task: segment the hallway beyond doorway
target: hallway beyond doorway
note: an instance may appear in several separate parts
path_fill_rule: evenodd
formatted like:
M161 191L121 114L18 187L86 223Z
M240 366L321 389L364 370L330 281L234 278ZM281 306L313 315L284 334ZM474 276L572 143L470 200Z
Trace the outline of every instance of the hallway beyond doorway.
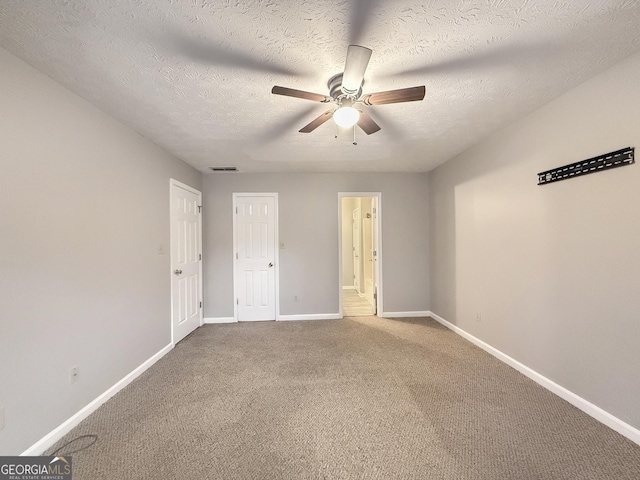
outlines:
M339 255L340 269L339 281L340 315L345 316L375 315L382 310L382 279L381 256L382 245L381 228L381 192L339 192L339 207L338 211L339 219ZM345 293L348 289L353 292Z
M364 296L360 296L354 289L343 289L343 314L345 317L362 316L369 316L374 315L374 310L373 306Z

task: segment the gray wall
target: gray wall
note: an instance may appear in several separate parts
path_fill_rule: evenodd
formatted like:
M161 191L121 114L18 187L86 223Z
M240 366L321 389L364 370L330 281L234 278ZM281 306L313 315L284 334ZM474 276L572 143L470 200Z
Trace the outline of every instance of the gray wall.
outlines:
M173 177L201 189L201 174L152 144L4 50L0 49L0 224L0 405L6 408L6 428L0 432L0 455L21 453L149 358L170 343L170 303L169 254L158 255L160 244L169 252L169 177ZM69 371L73 365L80 368L80 381L70 386Z
M341 287L338 283L340 263L338 256L338 192L382 192L382 261L384 289L383 299L385 312L429 310L427 180L427 174L247 174L210 174L204 176L204 239L205 317L233 317L233 271L232 192L277 192L279 196L279 239L285 243L285 249L280 251L280 313L284 315L303 314L329 314L338 312ZM299 296L299 303L292 301L295 295Z
M536 173L629 146L640 146L640 56L635 56L561 96L543 108L430 173L430 226L431 310L470 333L628 423L640 429L640 347L640 251L640 165L634 165L538 187Z

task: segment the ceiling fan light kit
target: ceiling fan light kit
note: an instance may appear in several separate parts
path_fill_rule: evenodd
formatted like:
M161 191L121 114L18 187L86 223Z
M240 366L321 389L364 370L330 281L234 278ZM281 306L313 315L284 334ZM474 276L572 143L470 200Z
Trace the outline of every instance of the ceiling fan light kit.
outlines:
M357 124L360 117L360 111L353 107L355 101L351 98L347 97L340 100L339 108L333 112L333 120L338 127L345 128L349 128L353 127Z
M333 115L334 122L341 128L350 128L357 124L360 116L360 112L352 107L348 106L346 107L342 107L335 111Z
M421 86L362 95L362 88L364 81L364 76L372 53L371 49L357 45L349 45L345 62L344 72L333 76L328 82L329 96L278 86L272 87L272 93L287 96L325 103L334 103L337 108L325 112L301 129L300 133L310 133L332 117L336 125L342 128L354 128L354 146L355 144L355 125L357 125L368 135L380 131L380 126L363 110L358 107L362 105L369 106L422 100L425 95L425 87Z

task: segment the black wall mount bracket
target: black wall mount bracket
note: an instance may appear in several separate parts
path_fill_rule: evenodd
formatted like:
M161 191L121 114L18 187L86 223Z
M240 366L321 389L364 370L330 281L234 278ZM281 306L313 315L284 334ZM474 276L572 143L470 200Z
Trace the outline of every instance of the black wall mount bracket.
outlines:
M542 172L538 173L538 185L542 185L579 176L628 165L635 163L634 156L634 147L629 147L609 153Z

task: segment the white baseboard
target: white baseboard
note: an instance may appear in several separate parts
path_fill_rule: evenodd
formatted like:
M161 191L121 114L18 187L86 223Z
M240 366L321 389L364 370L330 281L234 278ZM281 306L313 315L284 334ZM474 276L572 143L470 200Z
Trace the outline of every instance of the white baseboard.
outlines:
M513 368L545 388L610 428L619 433L633 442L640 445L640 430L630 425L590 402L565 388L488 344L477 338L432 312L428 312L430 317Z
M280 321L309 320L319 320L336 319L340 319L343 317L338 313L331 314L306 314L284 315L280 315L277 320Z
M355 286L343 286L342 289L345 290L355 290Z
M204 323L207 324L212 324L233 323L237 323L234 317L211 317L207 318L204 318Z
M114 385L90 403L22 453L21 456L37 456L41 455L81 422L97 409L134 380L175 347L173 344L169 344L119 381Z
M382 312L377 315L384 318L391 318L414 317L428 317L431 312L427 311L409 311L405 312Z

